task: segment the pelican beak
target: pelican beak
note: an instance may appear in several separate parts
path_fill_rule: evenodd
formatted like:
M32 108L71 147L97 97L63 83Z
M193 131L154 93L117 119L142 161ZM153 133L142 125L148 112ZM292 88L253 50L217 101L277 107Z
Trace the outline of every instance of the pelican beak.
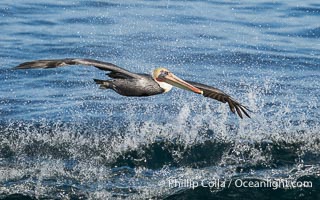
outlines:
M202 94L203 94L203 91L197 88L181 79L174 75L173 73L169 72L168 74L162 77L162 80L167 83L171 85L182 89L191 91L195 93Z

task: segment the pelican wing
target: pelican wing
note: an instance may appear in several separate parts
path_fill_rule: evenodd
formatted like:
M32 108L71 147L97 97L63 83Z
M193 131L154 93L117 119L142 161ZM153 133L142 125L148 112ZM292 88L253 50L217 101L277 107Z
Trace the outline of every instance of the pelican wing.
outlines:
M250 118L250 115L248 113L249 109L222 91L218 89L211 86L208 86L203 84L190 81L185 81L187 82L203 91L203 95L204 97L208 97L219 101L223 103L228 103L230 109L234 114L236 111L240 118L243 118L243 113L248 117Z
M61 59L41 60L37 60L23 63L15 67L15 69L25 69L46 68L53 68L65 66L70 65L78 65L93 66L101 70L108 71L112 72L110 74L114 76L119 76L131 78L136 78L140 77L139 75L128 71L118 66L111 63L99 61L91 59L84 59L64 58L66 59Z

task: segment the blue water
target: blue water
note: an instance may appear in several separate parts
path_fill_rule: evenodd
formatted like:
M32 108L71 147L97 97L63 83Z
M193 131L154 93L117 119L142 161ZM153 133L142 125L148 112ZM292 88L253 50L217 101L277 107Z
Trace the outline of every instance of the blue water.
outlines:
M178 1L55 1L43 0L37 1L23 0L17 1L1 0L0 5L0 81L0 199L151 199L320 199L320 66L320 4L313 1ZM107 90L99 90L92 78L105 78L105 72L89 67L76 66L44 70L12 70L14 66L30 60L62 58L67 57L90 58L114 63L133 72L151 73L154 68L161 66L166 67L180 77L218 87L246 105L253 111L251 119L240 119L231 113L227 105L175 88L169 93L152 97L128 98ZM269 181L286 180L294 183L307 181L312 183L312 187L246 187L235 184L247 181ZM227 183L225 187L211 184L214 180ZM200 185L193 189L187 181ZM171 185L172 181L179 181L180 185Z

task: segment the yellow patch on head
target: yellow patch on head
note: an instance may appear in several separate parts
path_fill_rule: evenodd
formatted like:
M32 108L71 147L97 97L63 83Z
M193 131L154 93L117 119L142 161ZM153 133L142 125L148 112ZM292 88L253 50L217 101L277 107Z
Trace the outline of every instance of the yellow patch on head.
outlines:
M154 70L152 75L154 80L158 83L160 87L164 89L164 92L167 92L171 90L172 89L172 85L171 85L167 83L162 81L158 78L161 73L165 72L169 72L170 71L164 68L160 67L161 68L157 68Z
M156 80L159 76L161 73L161 72L165 71L169 72L170 71L165 68L159 67L161 68L156 68L153 72L153 78Z

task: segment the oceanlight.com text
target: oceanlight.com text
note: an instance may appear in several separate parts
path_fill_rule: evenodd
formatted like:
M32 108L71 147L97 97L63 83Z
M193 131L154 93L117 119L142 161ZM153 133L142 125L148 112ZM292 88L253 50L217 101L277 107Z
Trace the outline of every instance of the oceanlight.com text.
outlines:
M228 188L232 187L241 188L271 188L275 190L281 188L285 189L306 188L312 188L312 181L299 181L287 179L272 179L258 180L236 179L231 180L209 179L199 180L187 179L170 179L165 183L168 187L173 188L189 188L194 189L198 187L220 188Z

